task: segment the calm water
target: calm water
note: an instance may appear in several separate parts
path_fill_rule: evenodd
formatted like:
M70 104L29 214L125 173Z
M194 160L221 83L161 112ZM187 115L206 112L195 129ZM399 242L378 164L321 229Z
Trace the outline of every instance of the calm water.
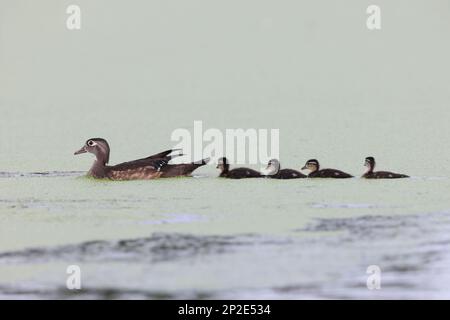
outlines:
M450 170L449 127L450 75L448 31L450 27L450 10L448 0L426 2L418 0L378 1L382 9L382 30L369 32L366 27L366 8L371 2L352 0L344 6L334 1L245 1L231 0L223 4L204 0L166 2L136 1L132 6L124 2L80 0L83 27L78 31L68 31L65 25L67 2L57 0L31 1L0 1L0 298L352 298L450 298ZM83 176L93 161L91 155L72 156L89 137L104 137L111 143L111 164L144 157L172 147L171 134L177 128L193 129L194 120L202 120L205 128L280 129L280 159L282 166L298 169L310 158L318 158L324 167L337 168L361 176L365 156L375 156L380 170L390 170L411 175L411 179L388 181L367 181L357 178L343 181L315 180L274 181L270 180L227 181L219 179L214 165L201 168L193 178L124 182L94 181ZM75 293L66 289L67 265L81 266L83 290ZM381 267L381 290L368 290L366 268L372 264Z

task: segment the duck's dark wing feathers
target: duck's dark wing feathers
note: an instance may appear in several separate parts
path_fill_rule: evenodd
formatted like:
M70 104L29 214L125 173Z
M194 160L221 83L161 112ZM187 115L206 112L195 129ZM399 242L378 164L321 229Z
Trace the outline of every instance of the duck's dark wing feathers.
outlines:
M108 171L122 171L133 170L141 168L152 169L157 171L161 171L165 166L167 166L169 161L174 158L183 155L180 153L172 155L170 154L176 151L181 151L181 149L170 149L154 155L144 158L123 163L108 167Z
M183 164L170 164L166 165L161 168L162 173L161 177L165 177L165 178L169 177L184 176L190 175L193 171L202 166L207 164L209 162L209 158L204 159L200 160L202 161Z
M183 151L180 149L170 149L151 156L139 160L158 159L163 159L168 161L176 157L182 156L183 155L181 151ZM175 152L179 152L176 154L171 154Z
M108 169L110 171L121 171L134 170L142 168L151 169L157 171L161 171L164 167L168 165L168 160L160 159L149 159L145 158L147 159L142 159L126 162L112 166L109 166Z

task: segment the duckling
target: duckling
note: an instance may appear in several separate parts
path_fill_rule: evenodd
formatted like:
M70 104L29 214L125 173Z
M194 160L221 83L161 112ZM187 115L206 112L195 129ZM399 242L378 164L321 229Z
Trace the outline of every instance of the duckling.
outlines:
M333 169L324 169L320 170L320 166L318 160L314 159L309 159L306 163L302 170L308 169L310 172L308 175L309 178L350 178L354 176L339 170Z
M235 179L250 178L255 178L262 177L264 176L260 173L252 169L248 168L234 168L236 169L229 170L229 163L226 157L223 157L218 160L218 163L217 168L221 170L219 177Z
M380 171L374 172L375 165L376 163L374 157L367 157L366 156L364 165L368 168L366 172L362 175L362 178L373 179L391 179L406 178L410 177L407 175L384 171Z
M279 179L287 179L306 178L307 176L300 172L292 169L280 169L280 164L279 160L275 159L271 159L268 163L267 167L265 169L265 173L268 178Z
M95 155L96 159L93 164L87 175L96 178L107 178L113 180L126 180L149 179L183 176L188 176L197 168L206 164L210 159L204 159L198 162L183 164L169 164L169 160L182 155L182 153L174 154L172 153L181 151L178 149L171 149L145 158L123 163L113 166L108 166L110 154L110 148L108 143L105 139L99 138L90 138L82 148L74 153L74 155L85 153L91 153Z

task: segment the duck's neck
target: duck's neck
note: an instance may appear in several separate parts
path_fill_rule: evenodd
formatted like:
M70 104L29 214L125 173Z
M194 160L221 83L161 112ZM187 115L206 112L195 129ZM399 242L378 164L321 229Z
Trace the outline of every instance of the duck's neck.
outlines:
M368 165L366 173L373 173L374 169L374 165L370 164L371 165Z
M268 171L267 174L268 175L276 176L280 171L280 167L275 166L271 166Z
M229 170L229 166L228 164L224 164L222 167L221 176L224 176L228 174Z
M105 172L106 164L104 161L97 159L96 159L93 164L91 168L88 173L88 175L97 178L103 178L106 176Z

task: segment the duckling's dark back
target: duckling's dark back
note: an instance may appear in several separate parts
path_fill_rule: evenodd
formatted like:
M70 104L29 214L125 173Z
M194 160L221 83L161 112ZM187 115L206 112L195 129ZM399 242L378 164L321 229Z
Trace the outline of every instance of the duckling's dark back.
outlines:
M274 179L291 179L306 178L307 176L300 172L296 170L290 169L280 169L277 174L271 176L267 176Z
M333 178L337 179L348 178L352 178L353 176L349 174L339 170L333 169L322 169L317 171L316 171L309 174L308 177L321 178Z
M363 178L372 179L394 179L405 178L409 178L409 176L404 174L400 174L386 171L378 171L374 172L369 172L363 175Z
M248 168L237 168L229 171L221 175L221 177L229 178L234 179L251 178L255 178L262 177L261 173L255 170Z

